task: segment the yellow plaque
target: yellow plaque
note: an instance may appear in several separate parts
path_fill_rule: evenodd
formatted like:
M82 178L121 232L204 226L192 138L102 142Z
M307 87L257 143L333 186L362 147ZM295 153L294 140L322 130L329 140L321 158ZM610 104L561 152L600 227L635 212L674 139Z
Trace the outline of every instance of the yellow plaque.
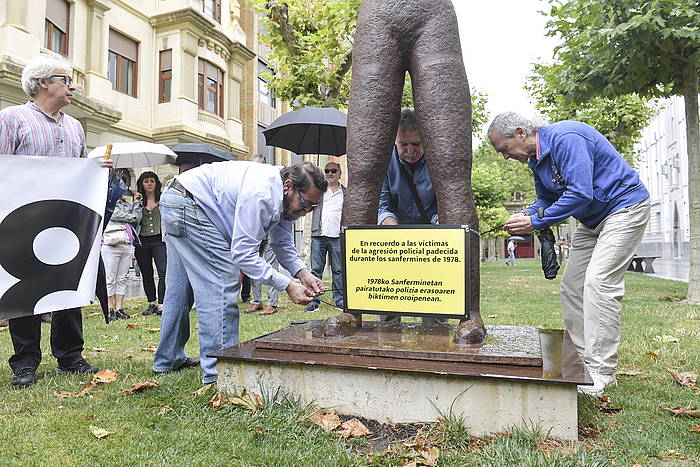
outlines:
M393 226L349 226L343 230L342 246L346 311L376 314L397 314L415 316L465 318L469 307L469 242L468 228L462 226L408 225Z

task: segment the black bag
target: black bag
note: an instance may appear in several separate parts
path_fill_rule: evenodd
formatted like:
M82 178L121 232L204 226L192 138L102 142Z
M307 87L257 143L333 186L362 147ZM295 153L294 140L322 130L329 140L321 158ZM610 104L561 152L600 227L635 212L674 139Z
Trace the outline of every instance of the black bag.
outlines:
M542 268L545 278L549 280L552 280L556 278L558 271L560 267L557 261L557 258L555 250L555 238L551 229L550 228L546 228L539 231L538 236L541 246L541 254Z

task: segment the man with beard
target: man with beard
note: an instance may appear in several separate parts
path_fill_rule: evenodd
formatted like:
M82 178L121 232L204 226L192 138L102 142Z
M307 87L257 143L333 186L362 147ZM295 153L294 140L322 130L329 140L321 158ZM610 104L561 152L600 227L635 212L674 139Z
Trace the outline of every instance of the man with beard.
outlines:
M324 291L323 283L306 268L293 244L292 225L294 220L310 212L316 206L328 185L319 169L309 161L283 168L251 162L230 161L200 166L177 176L161 196L160 209L169 260L166 273L166 287L159 345L154 357L154 372L166 373L200 365L201 360L204 385L217 381L216 359L205 356L237 343L239 313L237 301L241 270L253 280L286 292L295 304L306 304ZM190 333L189 311L192 304L183 284L192 285L199 321L198 329L201 359L186 356L183 350ZM269 233L270 243L281 265L302 283L294 282L268 265L258 252L260 243Z

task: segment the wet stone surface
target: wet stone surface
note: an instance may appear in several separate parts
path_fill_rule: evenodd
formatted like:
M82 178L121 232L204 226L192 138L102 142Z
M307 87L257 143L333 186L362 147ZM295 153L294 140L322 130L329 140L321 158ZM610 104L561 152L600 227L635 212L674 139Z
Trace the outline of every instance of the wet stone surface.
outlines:
M484 343L476 345L459 345L452 342L456 326L452 325L425 326L421 323L398 323L364 322L362 328L348 337L324 337L318 332L323 322L319 320L293 326L253 340L255 348L261 349L353 355L459 362L491 363L542 367L542 359L539 331L536 327L495 325L487 326L488 336Z

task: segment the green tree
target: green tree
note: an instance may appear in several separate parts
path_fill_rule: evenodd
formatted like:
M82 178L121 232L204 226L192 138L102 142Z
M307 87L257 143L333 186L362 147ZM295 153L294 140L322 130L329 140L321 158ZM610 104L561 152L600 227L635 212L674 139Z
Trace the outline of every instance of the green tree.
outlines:
M270 59L275 71L274 75L268 77L277 97L292 103L293 107L314 106L347 107L350 86L352 58L352 43L361 0L288 0L284 2L273 0L252 0L255 10L261 14L261 37L271 48ZM473 89L471 93L473 133L478 133L485 123L488 116L486 110L487 95ZM404 89L403 106L412 106L412 87L407 73L407 81Z
M549 35L561 37L562 43L556 50L556 58L561 67L558 71L564 94L580 102L584 102L599 94L607 97L618 96L635 92L644 97L664 97L682 94L685 102L686 128L689 172L688 176L690 223L690 262L688 300L695 303L700 302L700 186L700 117L698 107L698 72L700 65L700 9L696 0L653 0L642 2L635 0L615 0L604 2L593 0L552 0L550 11L551 20L547 27Z
M502 203L509 198L510 192L509 188L501 176L498 165L494 163L486 163L473 167L471 177L473 193L480 225L480 231L485 232L489 231L504 224L508 217L508 213ZM487 234L490 236L505 235L501 230Z
M643 130L657 113L657 108L650 99L641 97L635 93L612 97L595 96L584 102L578 102L563 93L564 83L559 81L561 65L555 63L551 65L535 64L527 83L526 88L536 101L536 108L552 122L564 120L575 120L585 122L600 131L633 167L637 164L638 152L634 145L640 140Z

